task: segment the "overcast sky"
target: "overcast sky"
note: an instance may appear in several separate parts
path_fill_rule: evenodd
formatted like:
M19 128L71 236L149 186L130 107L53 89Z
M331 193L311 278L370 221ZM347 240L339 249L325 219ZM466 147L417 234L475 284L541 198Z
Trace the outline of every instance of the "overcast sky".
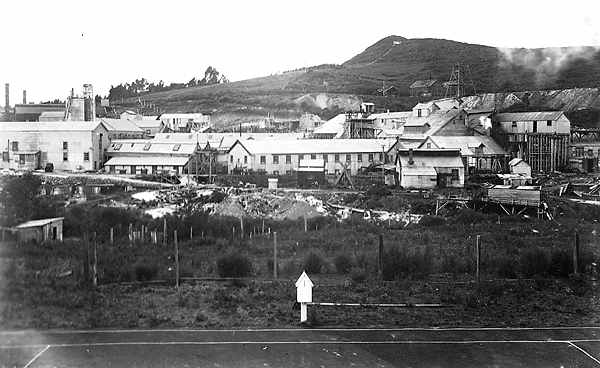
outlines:
M438 38L503 47L530 47L600 45L600 0L543 1L505 0L488 5L486 1L426 1L389 0L349 1L304 0L200 1L166 0L156 1L109 0L95 1L45 1L10 0L0 3L0 30L2 49L0 56L0 96L4 96L4 83L11 83L11 104L20 103L23 89L27 89L28 101L36 101L67 97L71 87L78 91L83 83L93 83L96 93L107 94L110 86L143 77L152 81L185 82L195 76L201 76L208 65L214 66L232 81L267 75L280 71L325 63L342 63L378 40L392 34L412 38Z

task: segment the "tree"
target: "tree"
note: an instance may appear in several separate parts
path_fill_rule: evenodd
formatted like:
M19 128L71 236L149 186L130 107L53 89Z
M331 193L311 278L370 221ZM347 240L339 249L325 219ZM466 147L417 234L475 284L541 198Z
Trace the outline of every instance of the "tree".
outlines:
M9 176L2 178L0 197L0 221L3 226L13 226L19 223L30 220L56 216L58 209L47 200L38 195L41 188L41 182L40 178L30 173L27 173L21 176Z

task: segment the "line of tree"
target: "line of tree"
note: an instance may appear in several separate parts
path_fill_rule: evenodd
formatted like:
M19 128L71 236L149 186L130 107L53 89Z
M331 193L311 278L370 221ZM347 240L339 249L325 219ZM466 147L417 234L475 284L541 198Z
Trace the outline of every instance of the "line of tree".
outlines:
M200 78L193 77L191 80L186 83L176 83L166 84L161 79L158 83L151 82L144 78L137 79L129 83L122 83L116 86L111 86L109 93L109 98L111 101L120 100L124 98L135 97L149 93L200 86L204 86L224 83L228 83L229 81L226 76L220 73L216 68L209 66L204 73L204 77Z

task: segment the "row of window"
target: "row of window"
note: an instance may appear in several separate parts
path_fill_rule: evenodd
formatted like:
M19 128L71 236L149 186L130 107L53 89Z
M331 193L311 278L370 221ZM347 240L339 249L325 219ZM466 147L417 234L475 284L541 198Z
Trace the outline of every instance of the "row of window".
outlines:
M272 164L280 164L280 156L283 158L284 155L273 155L272 158ZM292 155L285 155L285 163L290 165L292 162ZM352 162L352 154L345 154L345 162ZM262 155L260 157L260 164L265 166L266 162L266 156ZM368 157L368 162L372 162L374 159L374 154L369 152ZM334 154L334 162L340 162L340 154ZM363 162L363 154L357 154L357 162ZM329 154L323 154L322 157L324 162L328 162ZM383 153L378 153L378 159L379 161L383 160ZM310 154L310 159L317 159L317 154ZM244 164L248 164L248 156L244 156ZM230 162L233 163L234 161L234 156L230 154ZM305 155L301 154L302 155L298 155L299 160L303 160Z
M10 157L9 152L5 152L2 152L2 159L4 162L8 162ZM83 155L83 159L84 161L88 161L90 160L90 156L89 152L84 152ZM68 161L68 152L66 151L64 152L63 153L63 161ZM21 155L19 156L23 156L25 155Z
M552 125L552 120L547 120L546 123L548 127L551 127ZM512 128L517 128L517 121L513 121L512 124ZM534 129L537 129L537 120L536 122L534 119L533 124Z

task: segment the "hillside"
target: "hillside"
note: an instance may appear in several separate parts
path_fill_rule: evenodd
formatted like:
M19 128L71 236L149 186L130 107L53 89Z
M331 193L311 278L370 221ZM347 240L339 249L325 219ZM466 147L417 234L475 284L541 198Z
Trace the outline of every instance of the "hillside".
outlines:
M389 36L377 42L341 65L322 65L264 77L216 85L192 87L141 95L141 99L153 102L168 112L211 112L217 124L262 118L269 114L281 119L297 118L304 112L317 113L326 119L342 111L355 108L361 100L372 100L381 109L402 110L414 105L416 100L408 97L410 84L415 80L432 78L442 81L448 80L452 68L458 61L466 68L466 85L475 87L467 90L469 94L517 91L557 90L573 88L591 88L600 86L600 52L598 48L588 47L576 47L533 49L505 49L438 39L408 39L398 36ZM390 97L377 96L377 90L384 84L397 86L400 96ZM136 97L123 100L122 108L135 107Z

